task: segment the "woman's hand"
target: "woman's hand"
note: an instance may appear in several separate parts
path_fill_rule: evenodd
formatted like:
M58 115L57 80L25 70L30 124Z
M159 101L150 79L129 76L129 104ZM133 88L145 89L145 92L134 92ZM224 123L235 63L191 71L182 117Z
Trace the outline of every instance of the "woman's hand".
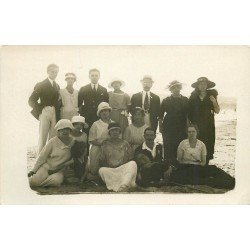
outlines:
M217 103L216 98L215 97L211 95L209 98L210 99L212 103Z
M211 95L209 98L213 104L215 113L217 113L217 115L220 111L220 108L215 97Z
M35 173L36 172L31 171L28 173L28 177L32 177Z

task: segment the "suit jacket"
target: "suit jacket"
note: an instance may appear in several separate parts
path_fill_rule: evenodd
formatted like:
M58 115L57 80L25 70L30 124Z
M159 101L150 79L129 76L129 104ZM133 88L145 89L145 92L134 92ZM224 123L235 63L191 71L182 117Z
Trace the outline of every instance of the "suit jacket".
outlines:
M59 92L60 88L58 84L56 84L57 89L55 90L51 84L51 83L47 77L45 80L36 84L32 93L28 101L29 104L32 109L31 114L37 119L39 119L39 115L41 114L44 107L49 106L54 106L56 111L56 120L58 121L60 118L60 111Z
M164 161L163 156L163 146L160 144L156 144L156 155L157 156L153 157L151 152L150 151L146 149L142 149L143 144L142 144L136 148L135 151L134 155L136 156L136 155L140 153L144 153L147 152L146 154L150 159L153 162L162 162Z
M78 103L80 115L84 116L86 120L86 123L90 126L96 121L100 118L97 117L97 111L98 105L102 102L109 102L109 98L108 93L106 88L98 84L98 87L96 93L94 92L92 88L90 83L80 88L78 95Z
M160 112L160 100L159 96L155 95L154 93L150 92L150 106L149 111L151 123L152 128L156 131L158 126L158 120ZM131 111L136 107L142 107L142 96L143 98L142 92L140 92L135 94L134 94L131 99Z

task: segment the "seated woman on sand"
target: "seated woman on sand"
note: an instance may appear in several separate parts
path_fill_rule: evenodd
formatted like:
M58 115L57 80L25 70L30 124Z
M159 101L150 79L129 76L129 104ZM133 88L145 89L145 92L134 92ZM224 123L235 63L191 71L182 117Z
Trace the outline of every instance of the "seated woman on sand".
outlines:
M111 108L108 103L104 102L102 102L98 105L97 116L101 118L100 119L93 123L93 124L90 129L89 134L90 151L89 154L89 161L87 177L88 180L95 181L99 179L98 173L99 167L99 157L101 150L101 146L104 140L105 140L109 138L108 129L109 124L113 121L110 118L110 113L112 109Z
M85 123L85 118L82 116L77 115L79 116L74 116L71 121L74 128L73 129L70 135L75 141L74 145L71 149L71 153L74 163L72 166L69 166L64 173L65 175L65 182L70 183L76 183L80 180L84 180L86 175L86 170L85 172L88 157L87 156L87 135L83 130L89 126Z
M132 147L133 151L144 142L144 130L149 126L145 124L144 119L145 113L143 109L139 107L137 107L133 110L132 111L132 124L129 125L125 130L123 138L128 142L129 142Z
M57 131L57 136L53 137L44 147L40 153L32 170L28 173L29 181L31 187L59 187L63 183L64 177L64 169L71 165L74 162L71 158L71 148L74 144L74 139L69 135L73 129L73 125L69 120L65 119L61 119L55 126L55 130Z
M199 132L198 127L192 124L187 127L188 138L182 141L179 145L177 152L177 157L178 163L176 164L177 170L174 170L171 174L170 181L182 184L201 185L205 185L217 188L233 189L235 185L235 179L224 171L214 165L206 165L207 150L205 144L201 141L196 138Z
M117 123L111 123L108 127L110 138L103 142L101 149L100 161L101 167L99 170L99 173L103 181L106 185L108 190L112 190L116 192L123 191L127 191L132 188L136 186L136 182L137 166L135 162L136 161L132 161L133 157L133 153L131 148L128 142L122 139L120 139L121 129L120 125Z

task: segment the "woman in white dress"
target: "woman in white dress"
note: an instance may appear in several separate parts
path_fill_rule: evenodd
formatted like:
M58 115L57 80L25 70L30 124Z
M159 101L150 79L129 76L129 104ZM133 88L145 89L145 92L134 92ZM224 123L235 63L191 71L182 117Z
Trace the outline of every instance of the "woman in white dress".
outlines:
M67 83L67 84L66 88L60 90L61 104L61 119L66 119L71 120L73 117L78 115L78 91L73 88L73 85L76 80L76 75L73 73L67 73L65 76L65 80Z
M149 126L146 124L145 125L144 119L145 113L143 109L139 107L136 107L132 112L132 124L129 125L125 130L123 138L128 142L129 142L133 149L134 150L144 142L144 133L145 129Z
M131 104L129 95L121 90L121 88L126 84L121 80L117 79L113 79L109 84L109 88L113 88L115 90L110 92L109 93L109 103L112 109L111 114L111 119L119 124L123 133L128 125L128 113Z
M104 141L101 147L100 162L101 168L99 169L99 173L103 181L106 185L107 189L117 192L123 191L124 192L136 187L136 183L137 167L136 162L132 160L133 158L133 152L131 147L128 142L120 138L121 132L121 126L117 123L110 123L108 127L110 138Z
M99 178L98 174L99 166L99 158L103 141L109 138L108 130L108 126L112 121L110 117L111 108L108 103L104 102L101 102L98 107L97 114L97 116L101 118L92 124L89 133L89 141L90 147L89 158L89 162L87 178L89 180L98 180Z

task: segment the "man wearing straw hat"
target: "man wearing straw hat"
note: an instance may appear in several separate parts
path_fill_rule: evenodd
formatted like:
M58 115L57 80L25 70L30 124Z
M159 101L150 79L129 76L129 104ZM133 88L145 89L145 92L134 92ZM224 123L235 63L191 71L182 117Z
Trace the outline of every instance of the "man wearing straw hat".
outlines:
M134 94L131 99L131 110L135 109L136 107L140 107L144 109L145 111L145 119L144 117L145 122L148 126L153 128L156 132L158 126L158 122L160 107L160 100L159 96L155 94L150 91L154 82L151 76L147 75L145 75L141 81L143 89L143 91L138 93Z

